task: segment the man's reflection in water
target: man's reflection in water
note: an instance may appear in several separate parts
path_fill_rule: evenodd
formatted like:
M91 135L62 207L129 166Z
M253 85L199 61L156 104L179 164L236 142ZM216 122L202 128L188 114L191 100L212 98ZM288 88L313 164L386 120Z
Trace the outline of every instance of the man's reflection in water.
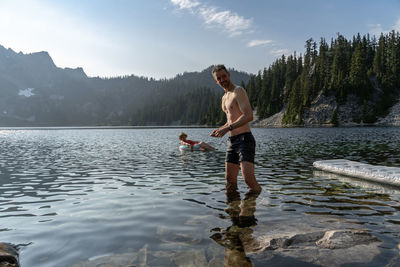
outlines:
M257 221L254 215L256 208L256 200L259 194L250 192L246 193L243 200L241 200L240 195L236 188L231 190L227 190L226 194L228 207L225 210L232 222L232 225L226 229L212 235L211 238L219 244L225 247L224 265L231 267L242 267L253 266L249 258L246 256L244 246L253 241L252 235L253 231L251 227L256 225Z

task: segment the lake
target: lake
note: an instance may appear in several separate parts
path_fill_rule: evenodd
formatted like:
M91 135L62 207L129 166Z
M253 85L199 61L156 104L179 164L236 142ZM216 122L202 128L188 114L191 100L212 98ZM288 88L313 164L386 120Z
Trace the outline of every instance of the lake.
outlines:
M184 262L195 259L206 266L217 266L232 257L255 266L285 266L289 262L293 266L316 266L303 260L272 254L268 258L244 253L242 236L260 236L265 232L287 225L294 229L321 223L326 218L333 222L358 225L380 239L379 254L372 259L370 266L383 266L394 262L399 256L400 218L400 190L398 189L316 171L311 164L317 160L343 158L377 165L400 166L400 128L318 128L252 129L257 142L256 163L256 176L264 191L251 202L230 201L225 194L224 166L226 138L215 139L208 136L212 129L202 128L175 129L171 128L151 129L0 129L0 241L19 245L21 266L89 266L97 262L125 261L127 257L140 266L184 266ZM179 131L185 131L190 139L207 141L219 150L212 152L179 152ZM247 209L249 221L237 221L240 208ZM239 176L239 193L242 200L248 188ZM229 232L236 227L237 232Z

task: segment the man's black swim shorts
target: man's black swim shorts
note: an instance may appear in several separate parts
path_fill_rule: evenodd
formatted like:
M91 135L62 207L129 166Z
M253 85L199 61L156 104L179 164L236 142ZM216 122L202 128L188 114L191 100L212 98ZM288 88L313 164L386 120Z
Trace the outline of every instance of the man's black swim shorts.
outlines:
M255 151L256 143L254 137L250 131L245 133L239 134L234 136L230 136L228 140L226 155L226 162L234 163L235 164L239 164L239 162L245 161L249 162L254 163Z

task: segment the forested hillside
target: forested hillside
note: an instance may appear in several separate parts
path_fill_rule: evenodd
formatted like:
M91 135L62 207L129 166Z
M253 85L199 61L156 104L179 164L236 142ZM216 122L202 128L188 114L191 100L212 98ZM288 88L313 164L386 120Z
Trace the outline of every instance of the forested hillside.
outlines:
M220 105L220 98L218 93L214 92L209 88L199 88L192 91L180 94L177 94L173 97L152 101L144 108L136 112L132 118L132 125L201 125L210 124L212 125L221 123L224 119L222 112L220 112L215 108Z
M177 76L173 79L164 81L162 89L154 91L157 95L149 99L146 103L145 107L135 111L128 122L132 125L218 125L225 122L225 116L221 109L221 98L223 94L223 89L216 85L211 73L213 65L201 72L191 73L186 73ZM229 69L232 79L235 84L240 84L244 87L245 83L249 81L250 75L246 73L237 71L233 69Z
M205 124L209 118L205 115L221 90L212 79L211 70L212 66L200 72L186 72L179 74L173 78L157 80L133 75L109 78L95 78L87 77L82 68L73 69L57 67L47 52L40 52L29 54L17 53L0 45L0 126L4 127L17 126L83 126L106 125L157 125L186 124ZM235 82L249 81L249 74L231 69ZM210 114L210 120L215 122L214 113Z
M354 95L358 100L358 104L363 106L362 113L352 119L356 122L373 123L380 116L384 116L392 105L398 100L400 84L400 34L393 31L387 34L383 34L377 39L368 35L361 36L359 33L350 40L339 34L328 43L325 39L321 38L318 44L312 38L306 41L304 54L293 54L287 57L283 56L256 75L252 75L245 87L248 93L252 106L256 109L260 118L266 118L286 108L283 120L283 124L302 124L303 112L311 103L314 98L321 92L325 95L334 95L339 104L344 104L349 95ZM330 120L334 124L338 123L337 118L339 111L335 109Z

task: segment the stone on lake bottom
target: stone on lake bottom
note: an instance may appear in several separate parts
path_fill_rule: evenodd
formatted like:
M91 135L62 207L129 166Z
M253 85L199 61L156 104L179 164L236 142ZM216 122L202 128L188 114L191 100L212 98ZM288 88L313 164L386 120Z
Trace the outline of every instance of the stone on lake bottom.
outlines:
M177 265L175 266L184 267L202 267L207 266L207 262L204 251L200 250L187 250L189 251L184 251L178 252L173 256L172 261Z
M272 258L275 256L285 257L299 260L303 262L325 266L338 266L348 263L367 263L373 260L374 257L380 254L379 245L381 241L366 230L342 229L337 230L333 230L313 232L309 233L295 234L291 236L260 236L251 244L246 248L247 254L259 258Z
M368 231L358 230L337 230L333 231L329 231L325 232L325 236L316 242L317 246L321 248L335 249L342 248L348 248L353 246L362 245L367 245L374 242L380 242L379 239L371 235Z
M20 266L19 263L19 255L17 247L9 243L6 243L0 242L0 266L9 267L16 267Z

